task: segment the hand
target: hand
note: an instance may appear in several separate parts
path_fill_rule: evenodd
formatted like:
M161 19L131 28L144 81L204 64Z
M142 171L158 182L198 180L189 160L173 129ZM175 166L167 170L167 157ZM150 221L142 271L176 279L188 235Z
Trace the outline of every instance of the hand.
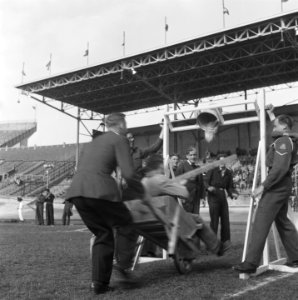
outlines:
M215 187L211 186L210 186L206 189L210 192L214 192L216 190Z
M238 200L237 199L239 195L240 194L234 193L232 193L232 197L230 197L234 200Z
M252 191L252 196L256 198L259 197L257 198L261 198L264 190L264 186L262 185L260 185L260 186L256 188L256 189Z
M186 185L187 181L186 179L183 179L178 182L182 185Z

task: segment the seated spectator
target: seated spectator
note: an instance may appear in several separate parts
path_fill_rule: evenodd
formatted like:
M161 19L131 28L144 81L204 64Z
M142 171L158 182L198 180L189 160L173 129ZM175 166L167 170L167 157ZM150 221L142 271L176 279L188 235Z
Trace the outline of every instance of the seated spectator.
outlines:
M154 197L164 195L178 196L179 197L186 198L190 195L187 189L184 185L188 181L184 180L180 183L172 179L167 178L164 174L163 158L159 155L156 154L149 157L146 161L145 176L142 180L146 193L146 201L150 201L151 197ZM227 247L224 249L223 245L217 238L215 234L212 230L203 220L199 215L192 215L195 222L203 225L202 229L198 233L199 237L206 245L209 250L213 253L220 255L224 255L222 254L230 248Z

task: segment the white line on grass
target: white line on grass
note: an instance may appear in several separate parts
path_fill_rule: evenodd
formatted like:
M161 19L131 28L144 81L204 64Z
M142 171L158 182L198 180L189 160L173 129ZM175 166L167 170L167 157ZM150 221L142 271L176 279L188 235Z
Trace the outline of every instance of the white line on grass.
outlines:
M295 273L285 273L287 274L283 274L276 276L272 276L267 278L263 281L253 286L249 286L243 290L238 292L234 294L230 294L226 295L222 298L222 300L226 299L235 298L243 295L251 291L257 290L257 289L262 287L266 285L281 279L283 279L293 275Z

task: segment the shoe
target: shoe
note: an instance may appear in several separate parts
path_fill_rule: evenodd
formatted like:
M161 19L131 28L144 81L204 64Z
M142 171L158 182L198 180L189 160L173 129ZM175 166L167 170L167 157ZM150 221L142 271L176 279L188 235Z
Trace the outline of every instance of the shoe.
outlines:
M128 269L124 269L119 266L117 264L113 266L115 275L116 275L116 280L121 287L127 289L136 288L140 286L140 282L134 276L132 271Z
M237 265L233 266L233 270L237 271L241 273L249 273L247 274L255 273L257 268L257 266L251 263L245 261Z
M221 242L220 248L217 254L218 256L222 256L232 248L232 245L230 241L227 241L223 243Z
M114 291L114 288L110 287L108 284L104 284L96 283L92 282L90 288L94 293L94 294L98 295L101 294L105 294L103 293Z
M292 268L298 268L298 260L296 260L292 262L287 262L285 265Z

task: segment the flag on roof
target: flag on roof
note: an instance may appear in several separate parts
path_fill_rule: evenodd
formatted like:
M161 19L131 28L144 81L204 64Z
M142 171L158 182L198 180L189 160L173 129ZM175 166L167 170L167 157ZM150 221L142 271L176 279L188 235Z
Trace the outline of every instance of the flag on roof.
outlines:
M85 57L89 55L89 49L86 49L84 55L83 56Z
M49 61L46 65L47 70L49 70L51 67L51 60L49 60Z
M229 15L229 11L225 6L223 9L223 14L225 14Z
M125 44L125 31L123 31L123 40L122 45L124 48Z
M165 17L165 31L167 32L169 30L169 26L167 22L167 17Z

